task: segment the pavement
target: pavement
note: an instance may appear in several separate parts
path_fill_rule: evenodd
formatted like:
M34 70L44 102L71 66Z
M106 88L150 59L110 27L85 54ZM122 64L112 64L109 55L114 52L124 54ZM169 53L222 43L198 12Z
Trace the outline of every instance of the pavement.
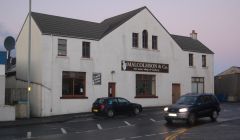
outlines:
M8 121L0 122L0 128L13 127L20 126L33 125L46 124L53 123L57 123L64 122L72 120L79 118L93 117L92 116L94 115L90 112L85 112L83 113L78 113L70 114L58 115L46 117L36 117L20 119L16 119L15 121ZM142 109L145 111L158 110L163 110L163 107L147 107Z
M36 117L20 119L16 119L15 121L8 121L0 122L0 128L8 127L12 127L28 125L36 125L40 124L57 123L64 122L72 120L77 118L90 117L94 115L90 112L85 112L87 113L82 113L68 114L60 115L45 117Z

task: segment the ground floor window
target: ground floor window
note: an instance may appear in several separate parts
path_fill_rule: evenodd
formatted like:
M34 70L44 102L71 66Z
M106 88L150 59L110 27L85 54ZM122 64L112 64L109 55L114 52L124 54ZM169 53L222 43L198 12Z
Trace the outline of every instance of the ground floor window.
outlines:
M156 79L155 75L148 75L136 74L136 98L153 98L157 97L156 94Z
M192 77L192 93L204 93L204 78L202 77Z
M86 73L84 72L75 72L63 71L62 74L62 98L85 98L86 96Z

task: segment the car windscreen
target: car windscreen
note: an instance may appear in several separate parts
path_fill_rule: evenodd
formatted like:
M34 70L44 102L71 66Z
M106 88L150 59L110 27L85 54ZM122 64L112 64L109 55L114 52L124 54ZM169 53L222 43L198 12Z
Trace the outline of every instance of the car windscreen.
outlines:
M189 105L193 105L196 101L197 97L195 96L183 96L175 103L178 104Z

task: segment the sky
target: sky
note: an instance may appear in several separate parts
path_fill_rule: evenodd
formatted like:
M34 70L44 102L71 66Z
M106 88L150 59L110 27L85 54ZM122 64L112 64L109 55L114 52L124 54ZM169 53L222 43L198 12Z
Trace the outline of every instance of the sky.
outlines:
M215 75L233 66L240 66L240 10L240 0L32 0L32 11L42 13L77 19L96 22L100 22L107 18L145 6L149 9L168 31L172 34L188 36L193 29L198 33L198 40L200 41L215 53L214 58L214 73ZM29 0L0 0L0 50L4 50L4 40L8 35L17 38L29 10Z

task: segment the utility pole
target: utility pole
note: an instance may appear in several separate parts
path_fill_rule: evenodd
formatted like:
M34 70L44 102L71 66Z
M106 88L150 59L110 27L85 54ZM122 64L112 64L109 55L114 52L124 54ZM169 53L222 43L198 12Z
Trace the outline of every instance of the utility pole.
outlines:
M29 36L28 43L28 61L27 76L27 92L28 90L27 94L28 102L27 100L28 105L27 103L28 107L28 118L30 118L30 92L31 90L30 81L31 83L30 78L30 70L31 54L31 0L29 0L29 31L28 38Z

